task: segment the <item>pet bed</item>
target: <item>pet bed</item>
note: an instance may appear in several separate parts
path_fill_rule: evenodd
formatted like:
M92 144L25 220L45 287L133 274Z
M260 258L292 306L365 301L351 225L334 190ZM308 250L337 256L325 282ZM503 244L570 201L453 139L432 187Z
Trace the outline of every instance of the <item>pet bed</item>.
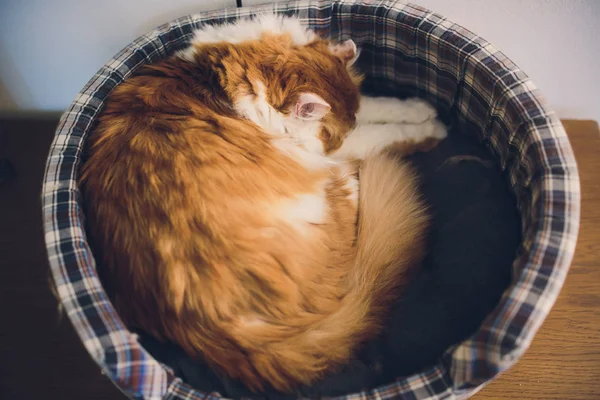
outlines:
M138 399L192 399L246 396L243 389L223 385L223 380L208 373L193 386L208 385L204 392L189 385L199 367L191 365L187 379L176 351L126 329L110 302L97 275L94 257L86 240L82 198L76 181L85 142L109 92L144 64L157 61L184 47L195 29L207 23L223 23L264 10L298 16L319 33L340 40L351 38L361 47L360 68L367 74L366 90L388 95L421 97L435 104L443 120L452 127L450 139L430 154L416 155L412 160L423 175L423 190L434 208L434 248L424 266L425 271L435 270L435 265L452 265L453 269L439 269L435 279L416 281L404 298L429 290L433 294L450 293L456 301L430 305L440 315L449 315L468 300L456 297L469 281L469 287L493 287L492 292L472 290L464 292L464 296L481 296L482 307L467 310L473 316L447 347L424 354L429 349L410 345L411 338L424 335L418 324L390 324L382 340L367 344L361 351L368 360L351 364L342 381L333 376L325 388L309 388L296 395L313 397L442 399L467 397L519 360L550 310L562 286L574 252L579 222L579 180L573 153L561 124L527 76L497 49L469 31L421 7L395 1L361 2L304 0L259 7L197 14L167 23L132 42L96 73L61 118L48 158L43 190L44 230L50 266L58 297L84 346L103 371L128 397ZM351 378L354 368L386 371L366 383ZM465 240L459 233L478 229L472 222L480 222L483 242ZM388 361L376 358L392 348L407 361L386 365ZM401 301L393 311L408 321L419 321ZM460 220L467 200L476 212ZM477 254L466 268L461 254ZM440 324L438 330L444 330L444 320L428 321L429 327ZM473 215L491 216L487 226ZM477 270L475 260L490 259ZM487 208L500 198L507 200L493 208ZM440 345L432 334L433 347ZM455 242L440 239L455 236ZM503 245L486 247L496 241ZM384 352L376 347L386 344Z

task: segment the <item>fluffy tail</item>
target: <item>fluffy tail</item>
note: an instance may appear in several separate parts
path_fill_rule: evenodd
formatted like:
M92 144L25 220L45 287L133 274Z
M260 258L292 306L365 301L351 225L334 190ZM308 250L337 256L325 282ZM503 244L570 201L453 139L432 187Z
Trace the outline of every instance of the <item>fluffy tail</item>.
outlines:
M425 241L429 220L425 205L421 198L417 183L417 175L409 164L384 153L367 157L360 171L360 186L358 232L358 246L356 262L348 281L350 289L338 313L341 318L347 318L349 324L356 326L355 333L360 340L378 333L381 324L385 321L388 306L397 298L412 269L420 263L423 257ZM332 320L331 328L336 324Z
M358 232L358 249L355 266L349 283L352 288L346 300L346 308L351 309L362 303L366 308L364 321L367 325L364 329L380 324L391 301L397 298L399 290L407 283L407 276L412 268L417 266L422 260L424 254L425 238L429 223L428 213L419 191L416 173L409 164L386 153L367 157L360 171L360 186Z
M408 276L413 268L419 265L424 255L425 239L429 221L428 214L417 187L417 175L408 163L384 153L367 157L360 170L360 185L357 258L347 280L348 292L337 311L324 319L306 334L308 343L312 344L313 354L322 354L328 367L347 362L352 353L360 343L378 334L386 320L389 307L402 291L402 287L408 283Z
M348 361L352 353L361 342L379 333L390 303L396 298L401 286L406 283L409 270L421 261L428 222L426 210L418 192L415 173L408 165L385 154L370 156L364 162L360 171L360 186L357 258L346 280L347 292L336 311L327 315L308 315L290 326L273 325L256 327L256 332L250 327L245 327L243 336L254 338L241 347L235 365L224 368L232 372L249 387L255 390L263 389L262 382L266 381L279 390L288 391L297 383L309 384L320 377L325 371ZM279 337L279 340L268 340L269 337Z

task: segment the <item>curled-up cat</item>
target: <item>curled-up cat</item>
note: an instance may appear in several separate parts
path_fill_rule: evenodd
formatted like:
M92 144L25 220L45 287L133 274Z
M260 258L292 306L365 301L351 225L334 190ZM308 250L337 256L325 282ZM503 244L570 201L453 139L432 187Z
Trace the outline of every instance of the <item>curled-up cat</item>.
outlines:
M174 341L193 357L202 357L214 368L258 391L267 384L284 391L319 378L324 372L345 362L359 343L379 332L387 307L405 282L408 271L422 260L428 217L411 168L380 150L395 142L406 154L429 148L447 135L444 126L436 120L435 110L424 101L359 97L360 76L351 67L358 53L354 42L334 43L303 27L297 19L265 16L228 25L207 27L197 32L189 48L167 59L145 67L113 90L88 142L87 157L80 178L85 198L88 233L104 283L123 321L162 340Z

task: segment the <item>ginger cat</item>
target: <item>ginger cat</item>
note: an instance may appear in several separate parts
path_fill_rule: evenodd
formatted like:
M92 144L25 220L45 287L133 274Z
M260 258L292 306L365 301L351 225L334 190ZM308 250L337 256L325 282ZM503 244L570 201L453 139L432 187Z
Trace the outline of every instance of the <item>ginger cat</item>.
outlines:
M227 25L206 27L196 32L189 48L168 59L149 65L114 89L89 140L88 157L79 176L85 198L88 233L106 288L125 323L180 345L192 357L203 357L210 365L258 391L268 384L284 392L317 379L327 370L343 364L361 342L379 332L388 306L406 282L406 273L422 260L428 219L410 168L381 150L393 143L406 154L430 148L447 135L444 126L436 120L435 110L424 101L359 97L360 76L351 69L358 54L353 42L334 43L321 38L292 18L264 16ZM357 168L360 164L360 194Z

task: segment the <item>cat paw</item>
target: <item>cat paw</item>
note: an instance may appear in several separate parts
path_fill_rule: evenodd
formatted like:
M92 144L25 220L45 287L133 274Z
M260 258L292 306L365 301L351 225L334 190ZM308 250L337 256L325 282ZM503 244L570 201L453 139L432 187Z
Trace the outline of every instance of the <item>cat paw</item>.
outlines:
M434 138L441 140L445 139L448 135L448 131L447 128L444 123L443 124L440 120L434 119L436 120L431 121L432 126L431 137Z
M426 152L434 148L444 139L448 136L447 128L440 120L434 119L436 120L428 121L424 124L431 124L430 130L428 135L423 138L417 145L418 147L418 151Z
M412 98L404 100L404 106L402 110L402 114L398 116L403 120L399 122L417 124L423 123L427 121L435 119L437 116L437 110L428 102L422 99L418 98Z
M447 137L447 128L441 121L435 119L419 124L404 125L404 136L389 146L386 150L401 156L406 156L420 152L428 152L437 146L441 141Z
M436 118L437 114L435 107L426 101L420 98L411 98L403 100L391 97L372 97L364 96L361 100L359 111L357 115L357 120L362 124L370 123L383 124L420 124Z

